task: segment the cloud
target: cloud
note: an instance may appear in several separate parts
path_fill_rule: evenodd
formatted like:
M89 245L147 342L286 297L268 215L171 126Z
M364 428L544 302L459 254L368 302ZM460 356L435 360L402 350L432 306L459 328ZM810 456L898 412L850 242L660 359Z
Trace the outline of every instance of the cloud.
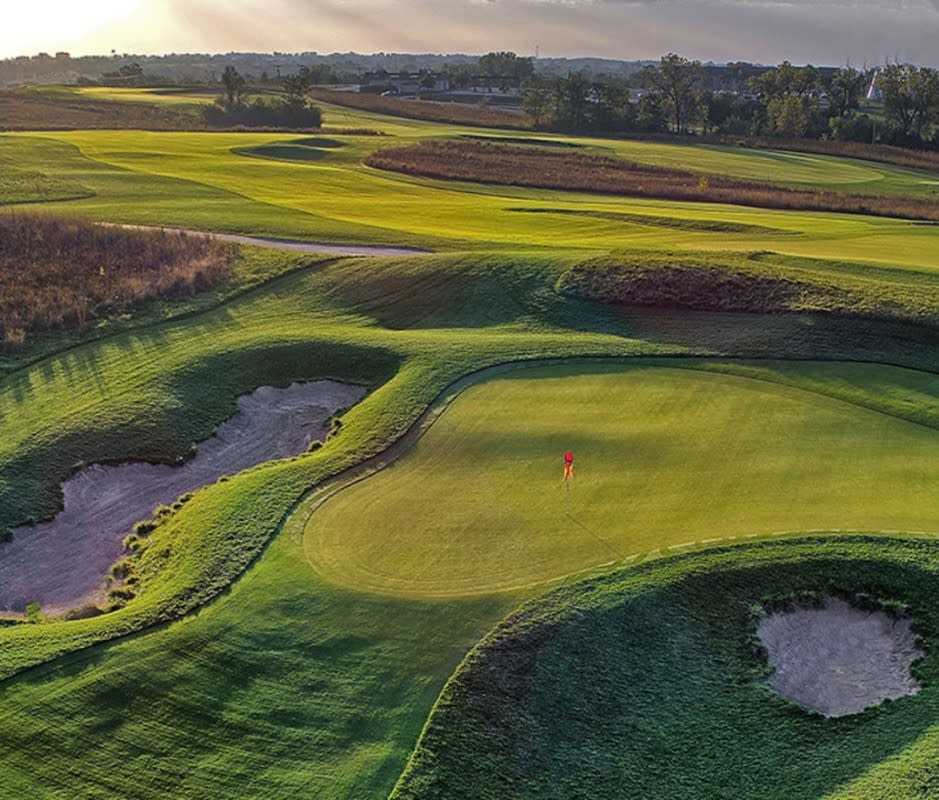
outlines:
M46 14L33 10L60 0L34 0L30 5L17 5L10 25L0 26L0 55L61 49L77 52L157 52L253 50L257 51L476 52L503 48L530 55L538 46L543 56L596 56L629 60L655 58L670 50L707 61L748 60L774 64L786 58L796 63L836 64L840 63L871 64L899 58L939 67L939 53L933 43L939 39L939 0L224 0L91 0L81 8L139 8L129 17L104 20L101 14L82 13L82 18L102 20L85 26L61 25L52 37Z

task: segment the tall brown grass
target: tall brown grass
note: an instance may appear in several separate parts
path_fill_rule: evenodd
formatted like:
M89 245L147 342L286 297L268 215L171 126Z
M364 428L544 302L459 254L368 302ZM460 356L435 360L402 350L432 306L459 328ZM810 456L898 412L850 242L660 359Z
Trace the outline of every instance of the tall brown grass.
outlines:
M0 350L20 348L40 331L81 328L103 315L121 312L140 302L157 299L168 300L206 290L230 277L236 246L207 237L167 231L146 231L103 226L80 220L34 214L0 213Z
M918 150L890 145L855 142L846 142L806 139L780 140L769 138L748 138L742 139L725 137L720 141L746 147L815 153L891 164L903 167L939 173L939 151Z
M42 94L25 90L2 90L0 94L0 130L129 129L164 130L188 130L206 128L201 119L191 112L143 103L95 100L77 95Z
M824 211L865 214L920 220L939 221L939 203L931 200L897 196L853 194L799 189L639 164L621 159L534 147L527 147L475 141L426 141L419 144L376 151L365 161L369 166L425 177L673 200L715 202L776 209Z
M499 111L484 107L460 103L405 99L391 96L385 97L376 94L364 93L339 92L321 89L310 92L313 98L319 101L383 114L437 122L496 128L531 129L532 122L529 116L521 112Z

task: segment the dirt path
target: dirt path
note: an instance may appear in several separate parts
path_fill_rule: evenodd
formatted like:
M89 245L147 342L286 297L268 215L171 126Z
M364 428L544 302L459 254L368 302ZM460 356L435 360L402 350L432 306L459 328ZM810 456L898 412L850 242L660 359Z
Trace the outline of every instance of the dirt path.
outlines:
M831 597L824 607L773 613L760 623L757 634L768 651L769 664L775 668L769 684L780 694L804 707L818 711L828 717L837 717L856 713L882 702L918 692L920 686L910 674L910 664L924 654L915 646L909 618L896 618L882 611L872 612L858 609L841 599Z
M272 238L208 232L180 228L102 223L110 226L138 230L161 230L197 236L204 236L238 244L251 245L294 252L317 253L339 256L364 256L389 257L410 255L429 254L434 251L415 248L360 244L341 244Z
M122 542L136 521L150 517L154 507L213 482L225 474L234 474L262 462L296 455L307 450L311 442L325 436L324 421L336 411L356 403L366 392L362 387L326 381L295 384L283 390L265 386L238 399L238 413L218 427L212 437L199 444L195 457L178 466L133 462L109 465L94 464L81 470L63 483L64 509L51 521L15 529L13 542L0 545L0 610L22 611L28 603L39 601L44 613L58 613L94 600L111 565L122 556Z

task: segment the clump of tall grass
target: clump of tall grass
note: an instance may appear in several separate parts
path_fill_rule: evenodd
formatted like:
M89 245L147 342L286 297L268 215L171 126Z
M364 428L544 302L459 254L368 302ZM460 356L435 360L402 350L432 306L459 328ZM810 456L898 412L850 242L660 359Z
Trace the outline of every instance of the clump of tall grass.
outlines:
M13 212L0 215L0 349L12 350L24 346L35 334L50 330L83 328L100 317L122 312L143 301L175 299L209 289L230 277L237 246L204 236L164 230L149 231L101 225L57 216Z

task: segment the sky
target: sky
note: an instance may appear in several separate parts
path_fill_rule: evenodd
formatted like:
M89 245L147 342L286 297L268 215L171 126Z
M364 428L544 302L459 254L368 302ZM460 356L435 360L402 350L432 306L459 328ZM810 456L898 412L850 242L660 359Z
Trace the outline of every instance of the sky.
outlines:
M774 64L786 59L796 63L869 65L899 60L939 67L939 0L0 0L0 58L63 50L75 55L116 52L143 54L246 51L387 52L481 53L493 50L512 50L522 55L607 57L627 60L654 58L671 51L704 61L724 62L734 60Z

